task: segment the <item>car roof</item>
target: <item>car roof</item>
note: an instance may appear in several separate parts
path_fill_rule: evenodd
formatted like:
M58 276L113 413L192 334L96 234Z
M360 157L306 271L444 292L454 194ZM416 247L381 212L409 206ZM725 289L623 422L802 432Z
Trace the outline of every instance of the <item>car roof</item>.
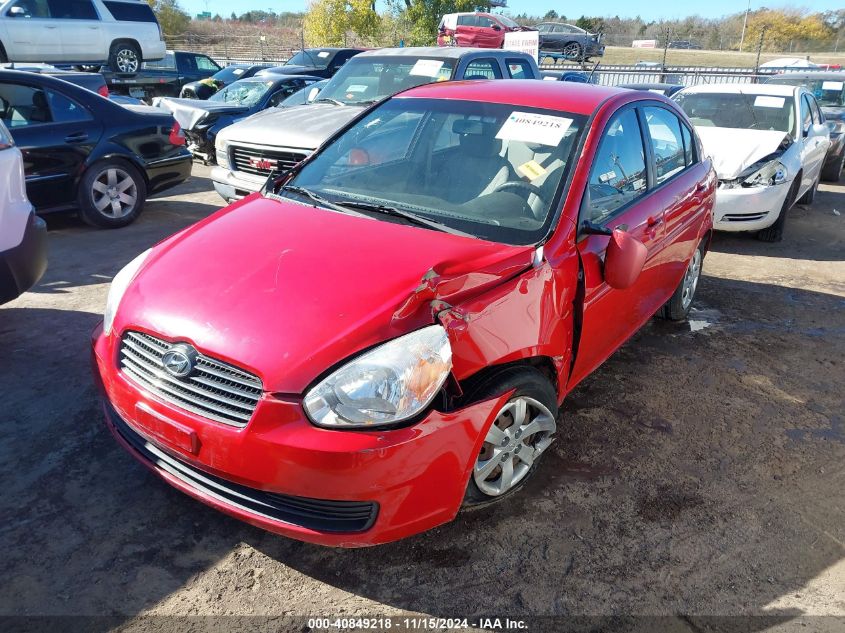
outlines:
M395 48L383 48L366 51L356 56L352 60L373 57L415 57L441 59L459 59L467 55L484 54L488 56L500 57L504 55L513 56L527 54L508 50L484 48L460 47L397 47Z
M428 83L398 94L397 98L427 98L477 101L526 107L534 107L565 111L575 114L591 115L607 100L615 96L640 94L636 92L617 88L587 84L526 79L527 80L478 80Z
M782 79L841 79L839 80L845 79L845 71L828 70L826 71L794 72L791 71L777 74L767 78L767 81Z
M693 86L685 88L683 92L688 94L695 93L713 93L746 94L766 95L775 96L793 96L795 91L801 88L797 86L774 84L724 84L713 84Z

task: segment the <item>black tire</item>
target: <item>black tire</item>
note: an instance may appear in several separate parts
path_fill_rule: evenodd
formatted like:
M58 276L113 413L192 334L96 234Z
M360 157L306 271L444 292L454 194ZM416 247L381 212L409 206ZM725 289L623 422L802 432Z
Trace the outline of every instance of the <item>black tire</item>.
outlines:
M147 195L146 183L140 171L128 162L117 159L108 159L94 164L87 170L80 183L77 198L80 217L88 224L100 228L118 228L126 226L135 221L142 211ZM114 170L115 189L118 196L125 194L130 197L135 197L132 206L121 197L117 199L121 212L114 211L111 204L102 211L97 206L105 198L111 199L111 193L95 191L95 184L98 180L101 185L110 185L110 170ZM131 178L132 184L121 189L126 177Z
M697 248L690 261L683 277L669 301L659 310L658 317L673 321L682 321L686 320L694 300L696 291L700 281L702 267L705 253L703 240Z
M811 187L797 202L797 203L805 206L809 206L814 202L821 177L821 173L817 178L814 183Z
M132 74L136 73L140 70L142 61L141 52L137 44L130 42L117 42L111 46L108 62L109 66L114 72L126 74Z
M561 47L561 52L567 60L581 60L583 53L583 48L579 42L569 42Z
M0 63L8 63L8 58L2 43L0 43Z
M782 241L786 219L789 211L792 206L800 183L801 175L799 172L792 187L788 193L777 219L771 226L761 230L757 234L758 240L770 243L778 242Z
M828 165L822 172L821 177L823 181L835 183L839 182L842 176L843 171L845 168L845 150L843 150L843 154L838 161L831 165Z
M510 367L491 374L476 383L467 393L468 401L474 402L488 399L513 390L513 394L503 409L519 398L527 398L542 404L556 421L559 413L557 395L555 389L544 373L537 369L529 367ZM462 507L476 507L497 503L520 490L535 472L542 456L543 452L534 456L532 465L515 486L503 493L493 496L482 491L476 482L474 472L471 471ZM544 439L546 440L554 434L554 428ZM479 457L488 449L485 444ZM512 460L519 459L513 456Z

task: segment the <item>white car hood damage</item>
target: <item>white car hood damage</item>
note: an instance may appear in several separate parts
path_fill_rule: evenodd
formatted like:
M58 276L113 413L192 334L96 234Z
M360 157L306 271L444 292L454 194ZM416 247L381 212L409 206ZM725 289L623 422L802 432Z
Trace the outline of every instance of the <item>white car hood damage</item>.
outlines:
M780 131L762 130L751 130L719 127L697 126L696 131L702 143L704 153L712 158L715 170L720 180L731 180L737 178L745 169L781 148L785 138L791 135Z

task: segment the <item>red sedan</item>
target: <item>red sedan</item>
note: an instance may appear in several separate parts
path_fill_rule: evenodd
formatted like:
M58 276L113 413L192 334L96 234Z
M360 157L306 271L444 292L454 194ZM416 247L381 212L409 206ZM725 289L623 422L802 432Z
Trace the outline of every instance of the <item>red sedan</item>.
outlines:
M536 471L557 430L559 406L566 394L655 314L682 320L690 309L711 235L716 178L686 117L671 101L652 93L528 80L503 91L496 81L432 84L406 91L363 113L315 154L258 193L226 208L144 252L113 279L103 325L94 333L93 348L108 424L125 449L175 487L220 510L281 535L333 546L366 546L403 538L452 520L463 506L498 501L513 493Z

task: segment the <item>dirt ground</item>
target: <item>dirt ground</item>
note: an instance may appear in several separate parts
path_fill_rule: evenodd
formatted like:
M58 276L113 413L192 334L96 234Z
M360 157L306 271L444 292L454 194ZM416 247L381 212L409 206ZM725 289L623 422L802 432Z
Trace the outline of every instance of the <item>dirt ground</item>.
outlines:
M533 482L507 504L461 514L454 522L401 543L361 550L334 550L287 540L233 520L179 493L147 472L117 445L101 422L89 369L89 333L101 317L110 278L139 251L220 208L205 167L195 166L195 178L172 194L150 202L142 218L130 228L108 232L89 229L73 217L50 218L50 268L36 289L0 309L0 552L0 615L112 615L111 627L167 629L174 620L137 618L146 615L385 615L413 613L447 617L470 614L588 616L669 615L657 629L689 632L719 629L703 616L768 615L747 621L747 630L845 631L845 620L806 617L845 614L845 186L821 186L815 205L791 211L784 243L769 245L741 235L718 235L708 256L694 314L688 326L652 321L566 400L557 440Z

